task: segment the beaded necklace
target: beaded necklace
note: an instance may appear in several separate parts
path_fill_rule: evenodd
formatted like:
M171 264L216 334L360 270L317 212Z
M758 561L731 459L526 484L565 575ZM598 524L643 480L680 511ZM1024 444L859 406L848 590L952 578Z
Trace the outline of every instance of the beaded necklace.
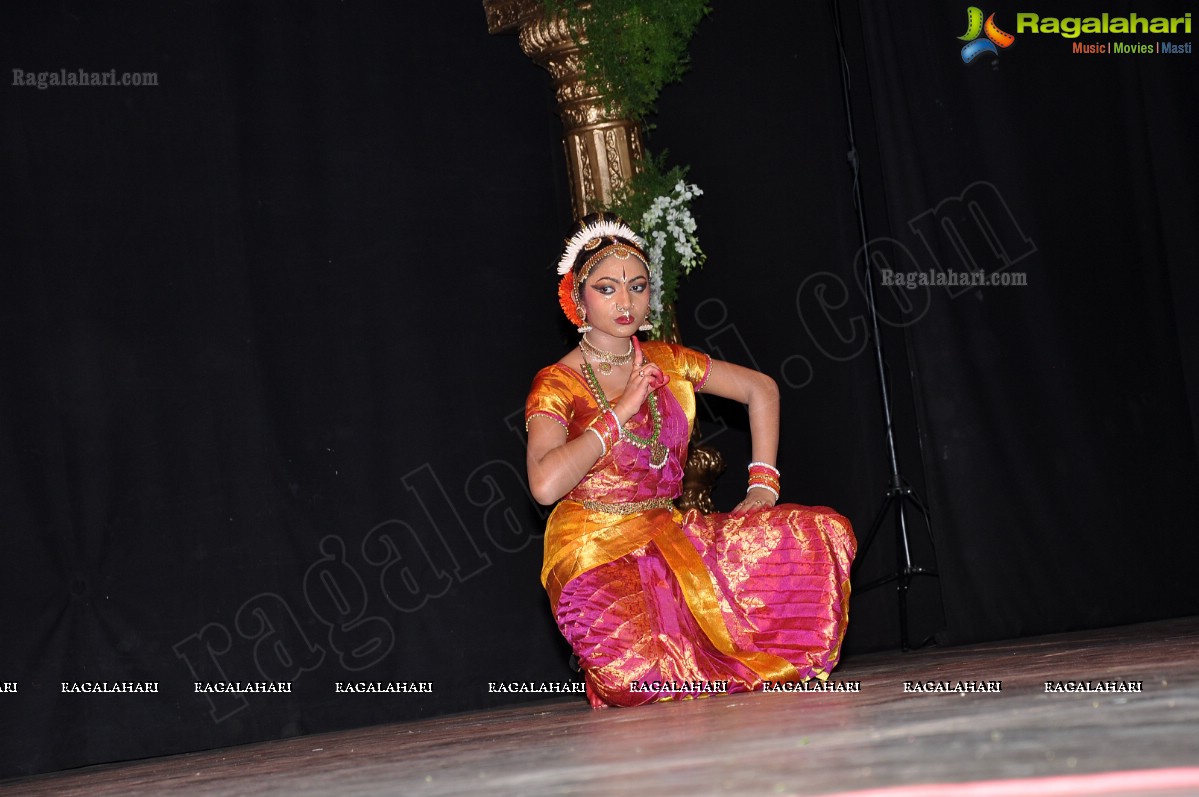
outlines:
M668 449L659 441L661 429L661 418L656 393L652 392L647 396L652 425L652 434L647 438L622 428L622 435L636 448L650 450L650 466L655 469L661 469L666 463L669 453ZM599 403L602 410L606 412L612 409L596 376L589 363L583 362L584 372L589 386Z

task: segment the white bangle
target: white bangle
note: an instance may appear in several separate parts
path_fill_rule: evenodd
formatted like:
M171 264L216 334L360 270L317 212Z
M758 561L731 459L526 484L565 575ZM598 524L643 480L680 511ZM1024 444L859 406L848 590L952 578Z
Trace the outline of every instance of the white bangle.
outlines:
M752 468L756 466L763 467L772 472L777 478L781 475L777 467L768 463L756 461L754 462L750 462L748 467Z
M590 432L595 434L597 438L601 443L601 452L600 457L604 456L607 452L607 446L605 442L601 433L592 427L588 427L586 431Z
M771 487L763 484L752 484L747 490L747 494L754 489L760 489L765 490L772 494L776 502L779 500L779 493Z

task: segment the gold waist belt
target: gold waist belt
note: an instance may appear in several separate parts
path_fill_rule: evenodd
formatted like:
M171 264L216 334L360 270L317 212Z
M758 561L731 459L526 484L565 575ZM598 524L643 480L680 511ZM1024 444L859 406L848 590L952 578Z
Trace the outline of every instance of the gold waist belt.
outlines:
M668 509L673 507L673 500L667 496L630 503L609 503L593 500L585 500L581 502L582 506L589 510L621 515L628 515L655 509Z

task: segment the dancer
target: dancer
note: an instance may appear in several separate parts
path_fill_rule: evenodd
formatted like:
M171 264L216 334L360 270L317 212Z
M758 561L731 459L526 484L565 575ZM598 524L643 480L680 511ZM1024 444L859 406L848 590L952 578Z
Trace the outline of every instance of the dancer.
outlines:
M637 341L636 331L648 329L651 278L643 240L617 216L608 213L588 215L573 227L559 264L561 308L583 334L577 346L536 375L526 403L529 484L536 500L557 505L548 519L542 577L557 624L578 658L592 706L635 705L661 699L757 690L765 683L825 679L837 662L848 616L849 574L856 543L849 521L829 508L777 503L781 477L775 466L779 434L778 388L770 377L675 344ZM747 404L752 442L747 495L729 514L680 513L672 504L680 493L697 392L721 396Z

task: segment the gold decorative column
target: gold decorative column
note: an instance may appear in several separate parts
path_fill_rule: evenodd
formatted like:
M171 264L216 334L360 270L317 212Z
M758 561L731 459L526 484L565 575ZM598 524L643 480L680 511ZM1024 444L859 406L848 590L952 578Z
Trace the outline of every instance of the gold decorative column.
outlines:
M559 114L564 125L564 143L573 213L577 218L597 209L595 203L610 203L616 190L639 170L643 152L640 124L605 108L605 97L583 80L579 49L564 18L546 19L540 0L483 0L490 33L517 32L522 52L550 73L555 89Z

